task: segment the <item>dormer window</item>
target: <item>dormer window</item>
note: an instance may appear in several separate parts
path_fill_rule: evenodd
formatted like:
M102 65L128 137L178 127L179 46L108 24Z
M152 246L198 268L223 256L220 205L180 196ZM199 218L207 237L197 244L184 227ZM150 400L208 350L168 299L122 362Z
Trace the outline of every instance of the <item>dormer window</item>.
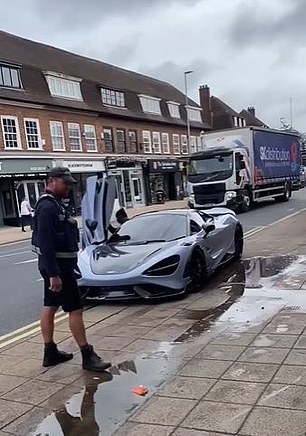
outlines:
M125 97L124 92L106 88L101 88L101 92L102 100L103 104L116 107L125 107Z
M15 66L12 66L8 64L0 64L0 87L14 88L21 89L22 87L21 79L20 74L20 68Z
M52 96L76 100L83 100L80 85L81 79L71 77L59 74L51 73L44 73L49 87L50 92Z
M167 102L168 107L170 115L173 118L180 118L180 113L179 108L180 104L175 102Z
M142 108L143 112L157 115L161 115L160 100L159 98L151 97L152 96L139 95L139 99L142 106Z
M189 120L192 121L197 122L201 122L202 124L201 110L202 112L201 108L191 107L190 106L186 109L188 110Z

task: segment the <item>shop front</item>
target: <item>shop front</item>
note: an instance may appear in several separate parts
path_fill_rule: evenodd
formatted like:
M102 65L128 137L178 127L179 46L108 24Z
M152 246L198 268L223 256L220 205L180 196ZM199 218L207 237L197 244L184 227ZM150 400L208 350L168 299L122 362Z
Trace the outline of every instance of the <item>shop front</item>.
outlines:
M32 208L45 188L45 181L48 170L53 166L52 159L8 158L0 160L0 225L19 226L20 206L24 197L28 198Z
M106 159L106 168L107 174L116 177L120 204L124 207L129 208L145 206L146 205L145 188L142 162L130 159Z
M104 160L100 159L85 160L83 159L63 159L54 161L53 166L61 166L69 168L69 169L78 183L74 185L71 193L70 204L71 209L74 215L81 215L81 202L84 194L86 190L86 181L88 177L105 171L105 165Z
M152 159L148 161L147 170L148 182L149 180L148 187L149 203L154 204L160 202L160 193L163 193L163 197L165 201L178 200L183 198L184 190L184 163L181 161L173 159L158 160Z

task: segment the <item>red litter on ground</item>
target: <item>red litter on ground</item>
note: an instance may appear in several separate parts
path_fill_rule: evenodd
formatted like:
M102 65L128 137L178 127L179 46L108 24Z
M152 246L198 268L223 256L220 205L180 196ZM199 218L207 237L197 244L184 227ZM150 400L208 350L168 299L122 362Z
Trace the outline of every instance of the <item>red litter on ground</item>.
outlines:
M140 396L144 396L148 394L149 391L148 388L142 385L140 385L136 387L131 391L135 394Z

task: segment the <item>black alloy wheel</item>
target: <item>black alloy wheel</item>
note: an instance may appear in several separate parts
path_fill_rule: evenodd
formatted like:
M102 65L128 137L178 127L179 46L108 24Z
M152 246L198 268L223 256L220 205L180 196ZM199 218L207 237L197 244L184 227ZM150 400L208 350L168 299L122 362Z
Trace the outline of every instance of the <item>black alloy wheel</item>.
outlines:
M240 260L242 256L244 243L243 236L243 231L241 225L237 225L235 232L235 252L234 257L236 260Z
M203 287L207 279L207 272L205 260L203 255L197 250L193 252L193 253L190 260L190 284L189 286L190 292L196 292L200 291Z

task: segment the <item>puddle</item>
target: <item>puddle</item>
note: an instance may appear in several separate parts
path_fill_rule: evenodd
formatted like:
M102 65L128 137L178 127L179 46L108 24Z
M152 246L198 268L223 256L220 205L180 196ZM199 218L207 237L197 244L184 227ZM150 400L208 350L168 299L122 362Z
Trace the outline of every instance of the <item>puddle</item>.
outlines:
M45 418L31 435L36 436L112 435L140 405L176 373L183 362L183 356L190 343L195 344L205 332L212 331L216 332L229 330L239 332L268 322L270 318L281 310L288 312L306 312L306 304L304 284L306 280L306 257L278 256L277 257L248 259L240 263L236 263L222 271L210 282L209 289L217 289L220 294L224 293L224 299L219 306L207 309L182 309L179 316L184 319L193 320L193 325L171 343L161 342L156 350L149 355L141 356L134 360L122 362L111 368L110 372L103 375L89 376L82 390L71 398L55 412ZM137 396L131 392L137 385L143 385L149 388L149 394L145 398ZM270 338L262 338L262 346L270 345ZM287 324L277 326L281 332L287 330ZM200 298L205 297L205 290Z

